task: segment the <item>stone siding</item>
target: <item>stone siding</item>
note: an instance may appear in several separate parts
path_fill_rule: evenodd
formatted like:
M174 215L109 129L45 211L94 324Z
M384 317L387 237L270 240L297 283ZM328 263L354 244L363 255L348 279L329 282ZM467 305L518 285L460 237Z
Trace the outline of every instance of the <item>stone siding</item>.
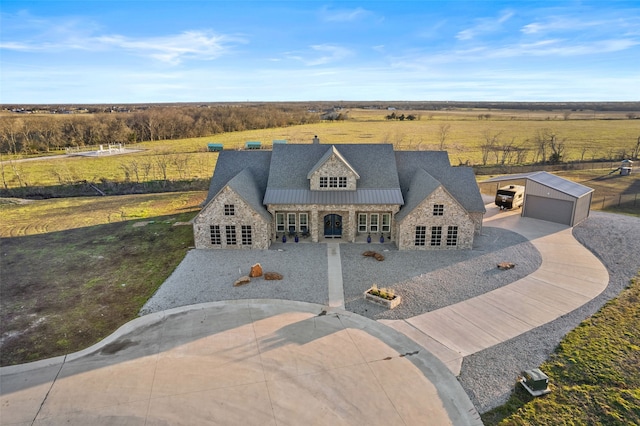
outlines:
M350 168L340 159L334 154L332 154L323 165L320 166L310 177L310 189L322 191L327 190L356 190L357 184L356 176ZM347 188L328 188L330 187L322 188L320 186L320 176L327 177L347 177Z
M271 224L253 209L227 185L216 197L207 204L194 220L194 232L195 248L200 249L268 249L271 241L270 236ZM221 232L221 245L211 245L210 225L219 225ZM252 229L252 245L242 245L242 232L240 228L244 225L250 225ZM236 245L227 245L225 229L228 224L236 227ZM225 216L224 205L234 205L234 216Z
M282 233L281 231L276 234L276 226L275 219L276 213L285 213L285 219L286 221L286 214L294 212L304 212L308 213L309 227L310 236L313 242L317 242L324 237L324 217L329 214L337 214L342 216L343 225L342 228L342 241L354 242L357 236L362 235L357 232L358 227L357 220L358 213L391 213L391 238L394 239L393 229L393 218L399 209L398 205L292 205L269 205L268 210L274 218L272 225L273 239L280 238ZM285 221L285 232L287 232L287 226ZM387 239L387 233L385 233L385 239Z
M468 249L472 248L476 226L469 214L462 206L441 187L439 187L406 217L396 224L396 244L400 250L427 250ZM458 232L457 246L446 246L447 230L449 226L458 226ZM432 226L442 226L442 241L440 246L430 246ZM415 246L416 226L426 226L426 240L424 246ZM437 204L444 206L442 216L433 216L433 207Z

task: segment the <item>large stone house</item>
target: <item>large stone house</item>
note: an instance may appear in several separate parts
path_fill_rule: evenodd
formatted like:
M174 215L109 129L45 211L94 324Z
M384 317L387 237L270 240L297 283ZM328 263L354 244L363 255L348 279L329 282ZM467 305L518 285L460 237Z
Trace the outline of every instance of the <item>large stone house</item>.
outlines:
M292 243L296 235L302 242L318 242L328 238L349 242L365 242L369 236L374 241L393 241L400 250L468 249L472 247L474 236L480 232L485 209L472 169L465 167L451 167L447 153L440 151L394 151L391 144L275 144L272 150L220 151L204 207L194 219L195 248L250 249L267 249L272 242L287 239Z

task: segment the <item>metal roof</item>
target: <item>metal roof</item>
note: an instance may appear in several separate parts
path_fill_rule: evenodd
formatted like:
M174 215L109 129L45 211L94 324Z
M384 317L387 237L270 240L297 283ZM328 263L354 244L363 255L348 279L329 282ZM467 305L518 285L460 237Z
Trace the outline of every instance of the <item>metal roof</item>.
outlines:
M526 179L539 184L544 185L561 192L574 197L579 198L594 191L593 189L583 185L544 171L539 171L537 172L525 173L521 174L502 176L486 180L483 182L497 182L514 180L519 179Z
M404 202L400 188L388 189L358 189L354 191L312 191L308 189L277 189L267 188L263 201L265 205L274 204L318 204L322 205L365 204L383 205L390 204L402 205Z

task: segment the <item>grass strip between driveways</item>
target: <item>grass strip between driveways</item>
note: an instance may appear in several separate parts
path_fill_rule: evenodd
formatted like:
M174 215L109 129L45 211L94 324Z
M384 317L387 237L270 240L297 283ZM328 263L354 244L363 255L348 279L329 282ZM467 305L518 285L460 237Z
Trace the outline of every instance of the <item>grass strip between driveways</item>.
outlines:
M608 303L597 313L584 321L564 338L550 359L539 368L549 376L551 393L539 398L532 398L521 386L517 385L514 392L506 404L484 414L481 418L486 425L557 425L561 424L580 425L640 425L640 274L632 280L631 285L616 298Z

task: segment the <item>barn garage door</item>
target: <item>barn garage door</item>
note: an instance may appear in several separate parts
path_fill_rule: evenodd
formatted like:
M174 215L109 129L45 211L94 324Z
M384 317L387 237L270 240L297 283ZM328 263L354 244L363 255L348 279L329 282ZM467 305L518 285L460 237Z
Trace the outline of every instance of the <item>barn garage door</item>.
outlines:
M573 202L565 200L561 200L526 194L525 199L523 216L567 225L571 225L573 208Z

